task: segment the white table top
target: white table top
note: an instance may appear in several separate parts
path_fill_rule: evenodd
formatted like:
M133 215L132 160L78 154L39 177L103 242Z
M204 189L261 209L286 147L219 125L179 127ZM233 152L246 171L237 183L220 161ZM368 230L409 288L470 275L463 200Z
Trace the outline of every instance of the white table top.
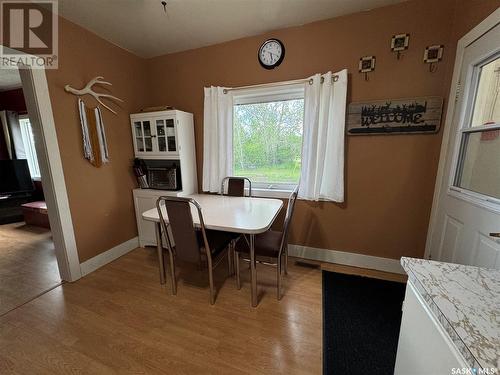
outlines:
M204 222L206 229L220 230L238 233L253 234L263 233L269 229L283 206L283 202L279 199L239 197L235 197L205 194L193 194L185 197L194 198L201 206ZM143 219L150 221L159 222L158 210L154 208L146 211L142 215ZM197 212L193 205L191 205L191 211L195 225L200 223ZM166 220L168 220L165 207L162 207L162 212Z

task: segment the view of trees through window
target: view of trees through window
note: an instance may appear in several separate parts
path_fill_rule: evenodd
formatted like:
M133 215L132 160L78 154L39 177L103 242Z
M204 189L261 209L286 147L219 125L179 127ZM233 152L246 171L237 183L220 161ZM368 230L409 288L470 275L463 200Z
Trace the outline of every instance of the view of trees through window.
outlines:
M301 155L304 103L304 99L295 99L262 103L238 105L234 107L233 149L234 169L234 175L248 177L255 183L272 183L293 184L299 181L301 165Z

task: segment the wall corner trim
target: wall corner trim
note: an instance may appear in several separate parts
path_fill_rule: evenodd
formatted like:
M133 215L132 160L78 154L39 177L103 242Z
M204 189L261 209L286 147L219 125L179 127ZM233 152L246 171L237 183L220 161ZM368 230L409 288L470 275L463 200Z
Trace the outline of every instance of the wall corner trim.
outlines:
M139 247L139 241L138 237L135 237L118 245L92 258L91 258L80 264L82 277L87 275L94 271L111 262L133 250Z
M288 247L290 256L306 259L351 266L376 270L400 274L405 274L399 260L348 252L326 249L290 244Z

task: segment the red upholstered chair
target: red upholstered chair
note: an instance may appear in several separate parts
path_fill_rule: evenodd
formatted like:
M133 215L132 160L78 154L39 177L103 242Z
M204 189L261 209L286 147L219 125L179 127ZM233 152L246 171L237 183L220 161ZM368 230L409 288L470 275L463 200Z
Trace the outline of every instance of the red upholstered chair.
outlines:
M169 249L173 291L176 295L175 261L174 257L187 262L200 264L202 257L206 257L208 267L208 271L210 291L210 303L215 304L215 293L213 277L213 270L221 261L226 256L229 264L230 260L228 256L228 246L231 242L233 238L232 233L205 229L201 208L194 198L188 198L161 196L157 199L157 207L159 214L162 231L166 238ZM195 228L191 212L191 206L195 207L199 218L200 224L199 228ZM173 246L167 230L167 226L170 226L175 246ZM161 208L163 204L165 206L168 218L168 223L165 219Z
M286 274L287 272L288 244L288 233L298 192L298 187L289 197L287 209L283 225L283 231L277 231L269 230L264 233L255 236L254 247L256 258L263 257L274 259L275 263L264 262L260 261L259 263L276 266L277 268L277 299L281 300L281 278L283 268ZM236 242L235 249L235 261L237 284L238 290L241 287L240 280L239 258L241 253L248 261L249 253L249 245L247 237L243 236Z

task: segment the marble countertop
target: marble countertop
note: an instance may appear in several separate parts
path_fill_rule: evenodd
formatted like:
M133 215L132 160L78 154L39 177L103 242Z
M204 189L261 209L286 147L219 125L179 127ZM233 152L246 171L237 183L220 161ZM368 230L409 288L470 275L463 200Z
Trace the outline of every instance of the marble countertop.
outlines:
M500 369L500 271L470 266L419 259L403 257L401 263L411 282L415 286L450 337L471 367L476 368L493 368Z

